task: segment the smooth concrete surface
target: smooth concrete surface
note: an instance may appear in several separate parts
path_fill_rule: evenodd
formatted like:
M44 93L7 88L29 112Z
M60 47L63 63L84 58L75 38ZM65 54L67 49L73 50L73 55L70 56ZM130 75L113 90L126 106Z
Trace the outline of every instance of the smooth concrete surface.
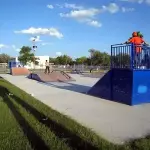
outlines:
M10 82L29 93L34 95L37 99L48 105L54 109L60 112L69 116L85 126L94 130L97 134L106 139L112 142L116 143L121 144L130 139L140 138L150 133L150 104L138 105L133 107L98 98L83 94L92 86L99 80L95 78L83 77L79 75L73 75L71 76L77 80L67 83L51 83L43 84L45 83L40 83L36 81L28 79L23 76L0 75Z

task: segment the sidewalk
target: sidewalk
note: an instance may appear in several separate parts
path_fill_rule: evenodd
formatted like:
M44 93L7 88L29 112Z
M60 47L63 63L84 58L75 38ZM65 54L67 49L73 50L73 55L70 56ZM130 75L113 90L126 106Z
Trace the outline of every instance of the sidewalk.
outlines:
M78 75L72 75L76 80L76 82L64 83L52 83L47 84L40 83L36 81L27 79L23 76L16 76L6 75L2 74L1 76L13 84L17 86L28 93L32 94L39 100L48 105L54 109L62 113L67 115L83 125L88 127L95 131L100 136L112 142L118 143L122 143L126 140L133 138L138 138L143 136L146 134L150 133L150 104L140 105L133 107L113 102L94 97L83 94L81 93L85 93L90 87L96 83L98 79L95 79L87 77L81 77Z

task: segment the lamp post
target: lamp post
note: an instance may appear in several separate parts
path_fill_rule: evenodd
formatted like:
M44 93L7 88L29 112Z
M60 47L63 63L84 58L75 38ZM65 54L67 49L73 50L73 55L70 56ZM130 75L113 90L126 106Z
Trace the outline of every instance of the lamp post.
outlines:
M35 56L35 52L37 48L36 44L35 44L37 37L34 37L33 41L32 42L33 45L32 46L34 56L33 65L34 65L33 68L33 72L35 72L35 63L36 61Z

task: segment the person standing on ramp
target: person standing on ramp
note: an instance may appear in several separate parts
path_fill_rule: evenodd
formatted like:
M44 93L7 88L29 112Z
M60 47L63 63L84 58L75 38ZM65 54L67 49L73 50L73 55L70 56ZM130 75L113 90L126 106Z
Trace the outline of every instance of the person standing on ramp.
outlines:
M46 59L45 66L46 66L45 70L45 74L48 72L49 75L50 71L49 63Z

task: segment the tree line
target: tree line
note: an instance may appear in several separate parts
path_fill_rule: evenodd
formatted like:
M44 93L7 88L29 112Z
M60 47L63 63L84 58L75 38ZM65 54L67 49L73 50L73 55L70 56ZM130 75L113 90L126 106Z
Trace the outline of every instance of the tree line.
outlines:
M56 65L68 65L66 64L73 65L82 65L80 64L88 65L97 66L95 65L109 66L110 64L110 56L109 54L105 52L101 52L97 50L93 49L90 49L89 51L90 55L89 57L83 56L80 57L75 59L72 59L70 56L66 55L59 56L55 58L51 58L50 56L49 60L50 62L55 64Z
M49 62L54 64L57 65L74 65L79 65L84 64L82 65L102 66L108 66L110 65L111 57L108 53L99 51L100 50L91 49L88 51L90 55L89 57L83 56L82 56L78 58L74 59L71 57L67 55L62 55L55 58L49 57ZM36 58L33 52L31 47L25 46L23 46L20 51L19 54L18 59L23 65L27 65L28 62L32 62L38 65L38 58ZM0 63L8 63L9 60L13 59L12 57L6 54L0 54ZM119 65L120 57L121 57L119 53L118 55L114 56L113 59L114 63L117 65ZM129 61L130 57L127 55L125 55L122 60L124 62L122 62L125 66Z

